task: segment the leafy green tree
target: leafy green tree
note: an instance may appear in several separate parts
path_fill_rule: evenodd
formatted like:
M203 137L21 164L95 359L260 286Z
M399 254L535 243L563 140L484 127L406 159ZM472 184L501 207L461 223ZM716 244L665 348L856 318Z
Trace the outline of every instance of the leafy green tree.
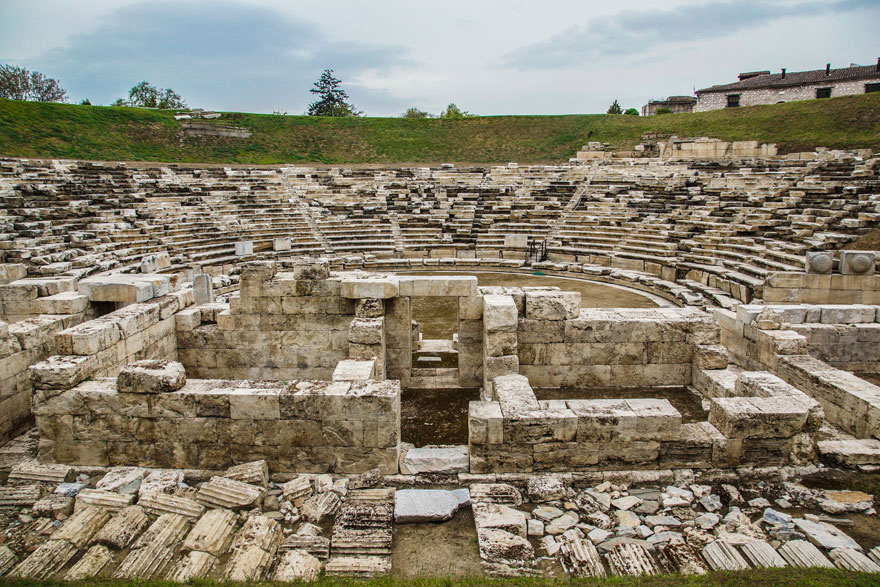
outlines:
M47 77L43 74L35 71L31 72L25 68L5 64L0 67L0 97L17 100L44 102L67 102L66 92L57 80Z
M623 110L619 104L617 99L615 99L612 104L607 110L607 114L622 114Z
M90 106L92 105L89 99L87 97L79 102L79 105L86 105Z
M623 114L625 115L632 116L639 116L639 111L635 108L629 108L625 110Z
M440 113L439 118L446 119L455 119L475 117L477 115L462 110L454 103L450 103L444 111Z
M142 81L131 88L127 100L119 99L111 105L118 106L127 106L166 109L180 109L188 107L181 96L170 88L160 89L146 81Z
M400 116L403 118L413 118L417 119L422 118L430 118L430 113L426 112L414 107L410 107Z
M332 69L325 69L319 79L309 91L320 98L309 105L308 115L313 116L346 117L353 117L360 116L364 114L346 101L349 95L340 87L342 82L334 76Z

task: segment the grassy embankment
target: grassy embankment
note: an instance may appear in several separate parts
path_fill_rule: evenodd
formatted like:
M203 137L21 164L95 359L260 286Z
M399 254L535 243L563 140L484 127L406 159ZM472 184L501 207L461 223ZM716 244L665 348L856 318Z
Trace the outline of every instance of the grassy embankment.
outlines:
M254 134L248 139L182 139L181 123L173 119L173 113L146 109L31 103L0 99L0 155L20 157L142 161L259 164L293 163L382 164L459 162L484 163L541 163L564 162L588 141L601 141L623 150L639 143L642 133L653 132L683 136L707 136L727 140L754 140L777 143L781 152L794 152L824 146L831 148L871 148L880 151L880 93L692 114L677 114L648 117L594 115L536 116L489 116L455 120L383 118L344 119L229 113L212 123L245 127Z

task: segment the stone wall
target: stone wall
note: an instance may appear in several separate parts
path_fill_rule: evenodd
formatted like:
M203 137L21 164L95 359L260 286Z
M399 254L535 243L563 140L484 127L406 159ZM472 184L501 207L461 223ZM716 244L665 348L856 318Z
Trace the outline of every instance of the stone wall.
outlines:
M744 90L732 90L724 92L707 92L699 93L695 111L699 112L727 108L727 94L740 94L740 107L794 101L816 99L816 88L832 87L832 97L865 93L865 83L880 81L880 74L875 80L868 80L828 82L818 82L799 86L780 88L764 88Z
M859 304L880 305L880 274L876 275L809 274L805 273L782 272L770 274L764 283L763 298L766 303L803 304Z
M0 285L0 319L12 323L42 315L64 315L68 317L68 324L78 323L93 317L96 313L87 296L77 293L77 278L69 276L57 276L55 277L22 278L11 281L4 285Z
M720 332L710 316L699 310L687 308L629 309L581 309L572 317L549 320L547 314L537 319L526 301L526 311L521 314L517 330L519 370L535 387L647 387L665 385L690 385L694 348L703 345L718 345Z
M378 467L385 474L397 473L399 439L400 387L397 381L325 381L253 382L186 379L181 364L149 360L127 366L117 378L93 379L55 395L58 390L42 389L35 410L40 437L40 459L46 462L109 466L123 465L207 469L221 469L237 464L265 458L272 471L359 473Z

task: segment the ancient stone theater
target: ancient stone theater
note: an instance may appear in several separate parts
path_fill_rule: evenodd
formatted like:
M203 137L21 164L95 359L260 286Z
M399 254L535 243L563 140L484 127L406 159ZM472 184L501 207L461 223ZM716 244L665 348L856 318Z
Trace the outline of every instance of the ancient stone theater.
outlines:
M861 242L880 225L880 158L870 151L829 151L778 155L771 145L676 139L619 156L592 144L568 164L479 167L233 167L0 159L0 470L0 515L9 528L0 550L1 573L24 578L312 579L320 574L366 576L415 572L402 544L435 541L446 560L493 575L602 576L779 566L827 566L880 572L879 536L857 531L874 516L872 495L806 480L832 470L849 475L880 467L880 283L875 252ZM474 536L471 542L442 534L454 526Z

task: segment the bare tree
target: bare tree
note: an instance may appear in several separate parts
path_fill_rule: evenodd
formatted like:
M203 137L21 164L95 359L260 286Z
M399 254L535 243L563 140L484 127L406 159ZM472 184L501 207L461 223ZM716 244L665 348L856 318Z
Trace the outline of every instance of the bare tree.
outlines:
M5 64L0 67L0 97L11 99L44 102L67 102L66 92L57 80L47 77L43 74L35 71L31 72L25 68Z

